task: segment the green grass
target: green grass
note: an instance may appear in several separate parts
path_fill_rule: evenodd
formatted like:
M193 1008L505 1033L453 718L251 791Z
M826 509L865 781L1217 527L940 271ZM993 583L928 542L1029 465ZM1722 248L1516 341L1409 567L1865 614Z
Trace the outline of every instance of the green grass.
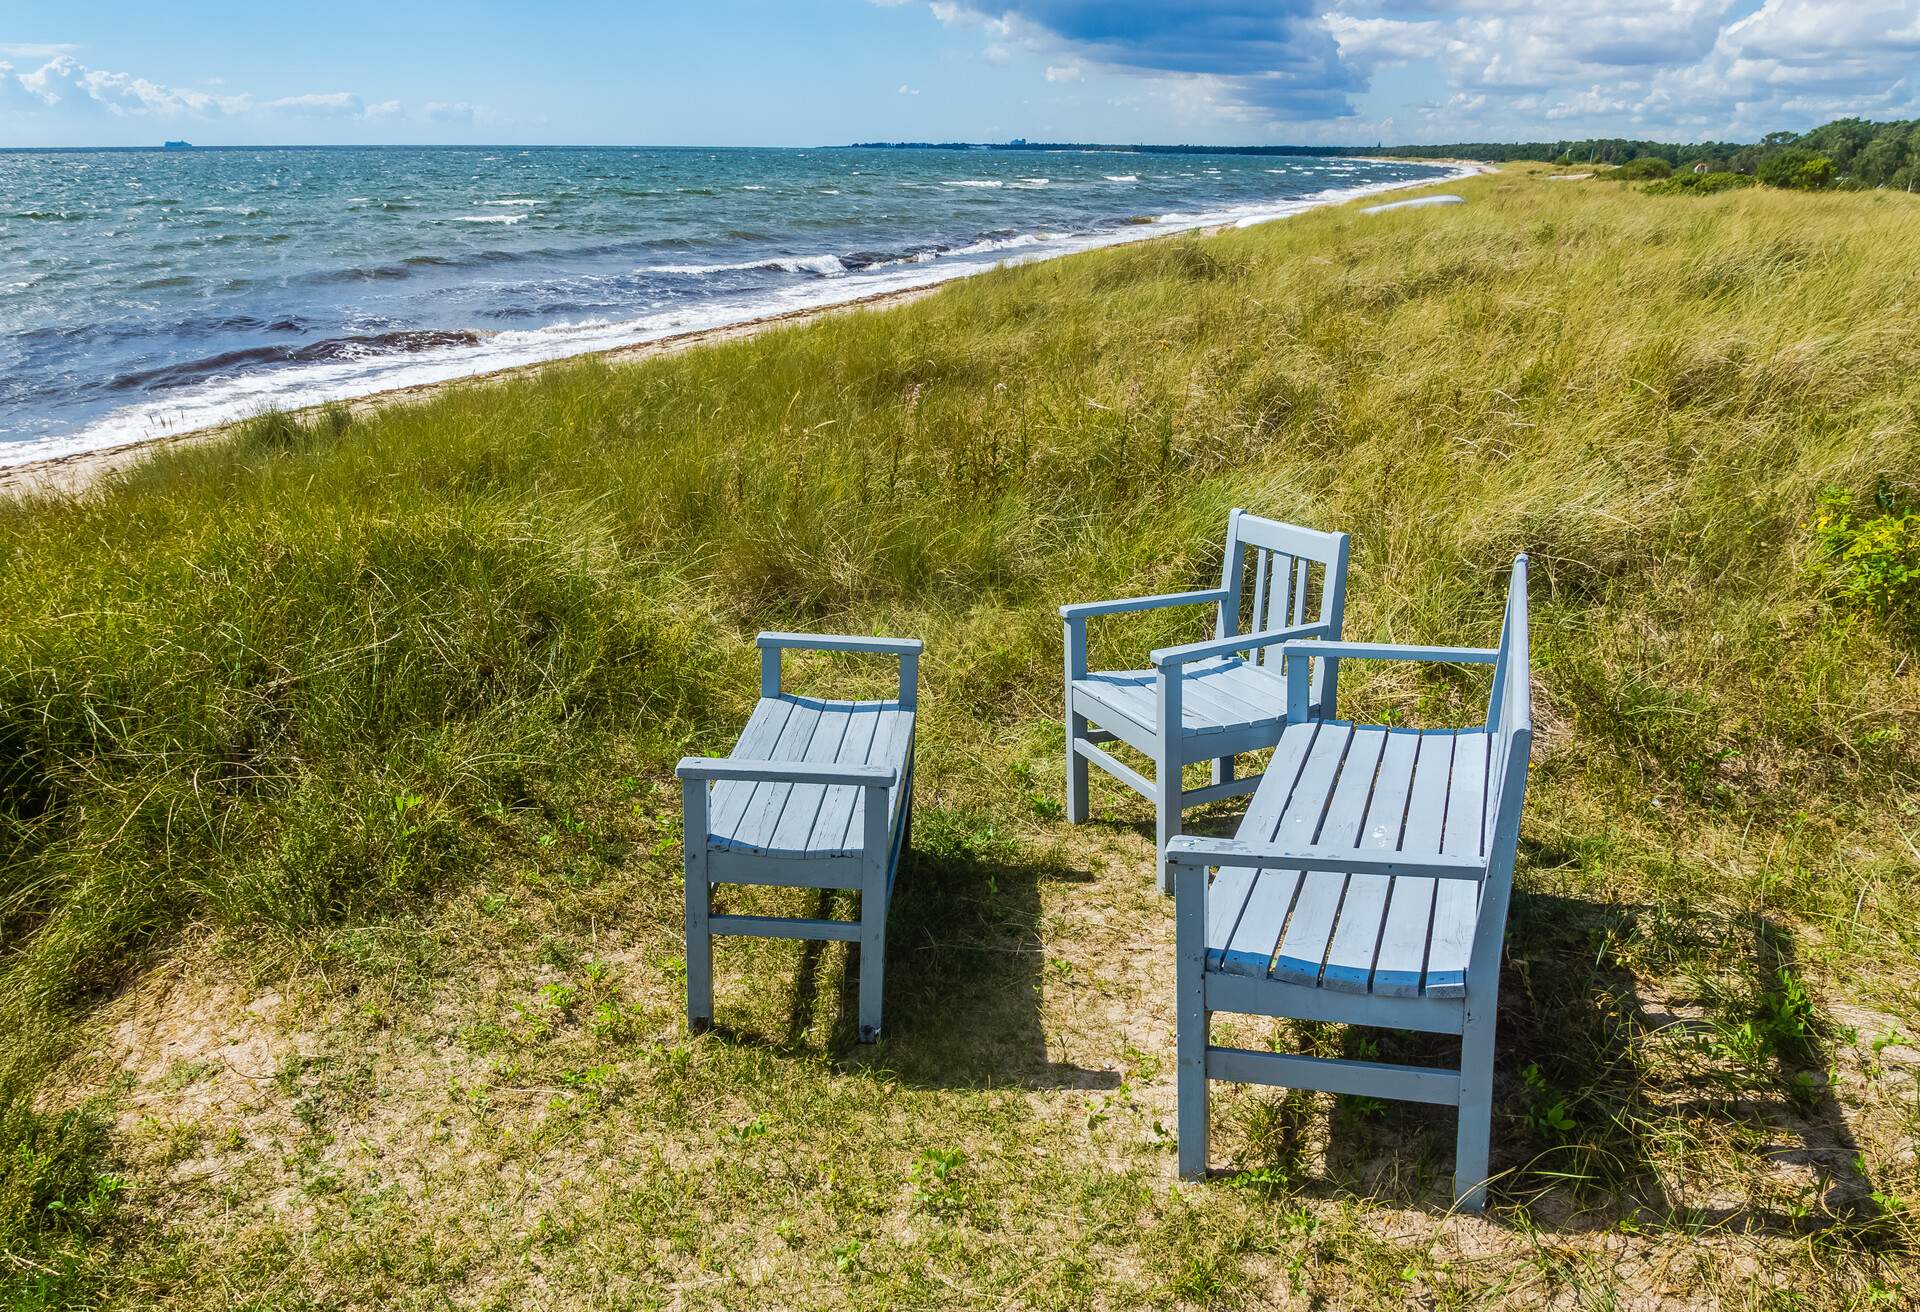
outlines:
M1212 238L1163 241L977 277L903 309L846 315L634 366L584 362L364 413L262 418L228 443L165 455L90 498L0 511L0 1287L21 1307L1012 1306L1609 1304L1636 1296L1759 1307L1897 1306L1913 1299L1920 1140L1920 802L1910 509L1920 491L1920 206L1901 194L1660 196L1548 182L1528 167L1459 185L1467 206L1367 218L1345 208ZM1511 555L1532 553L1538 738L1503 990L1490 1219L1445 1217L1452 1131L1431 1109L1226 1090L1208 1185L1174 1181L1169 906L1151 893L1150 812L1100 783L1092 826L1062 824L1057 603L1204 584L1231 505L1353 534L1351 637L1457 643L1492 641ZM770 626L925 635L916 848L891 923L887 1040L854 1045L844 949L728 942L719 950L718 1032L692 1040L681 1025L676 756L727 747L754 695L752 631ZM1348 713L1435 722L1462 715L1472 684L1382 667L1342 688ZM1244 1042L1440 1059L1427 1039L1233 1021ZM1095 660L1128 662L1198 619L1157 615L1096 630ZM795 677L852 689L880 673L821 658Z

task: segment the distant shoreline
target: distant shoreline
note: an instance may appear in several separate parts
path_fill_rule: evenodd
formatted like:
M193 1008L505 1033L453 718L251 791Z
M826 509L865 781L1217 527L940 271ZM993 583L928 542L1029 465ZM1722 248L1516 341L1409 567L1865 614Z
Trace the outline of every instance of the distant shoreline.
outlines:
M772 329L853 310L885 308L921 299L949 284L945 282L889 290L825 304L750 317L734 323L702 327L650 340L564 355L463 376L384 389L339 402L356 411L415 400L450 386L486 384L524 375L552 366L594 357L613 362L630 362L672 354L708 343L738 339ZM117 445L77 451L13 465L0 465L0 497L19 499L37 496L71 497L83 493L100 479L134 467L162 451L189 448L215 441L235 431L245 420L234 420L178 433L145 437ZM1381 183L1356 194L1305 206L1299 213L1365 199L1385 192L1443 185L1464 177L1497 171L1482 162L1455 159L1381 162L1439 164L1459 170L1454 177ZM1208 228L1175 231L1134 238L1125 244L1195 235L1212 236L1240 225L1223 224ZM293 408L288 413L304 415L322 408L318 405Z

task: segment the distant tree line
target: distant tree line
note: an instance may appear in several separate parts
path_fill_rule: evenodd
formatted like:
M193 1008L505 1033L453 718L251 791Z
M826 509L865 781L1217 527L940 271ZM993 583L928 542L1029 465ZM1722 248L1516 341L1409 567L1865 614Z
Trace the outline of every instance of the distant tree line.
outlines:
M1365 147L1153 145L1015 141L991 145L976 143L855 143L868 148L1043 151L1115 151L1154 155L1211 154L1261 156L1375 156L1389 158L1457 158L1483 161L1548 160L1565 166L1596 165L1620 166L1639 159L1662 161L1673 169L1687 172L1704 163L1708 174L1745 174L1773 186L1815 189L1829 186L1920 190L1920 119L1875 123L1859 118L1842 118L1802 134L1775 131L1750 144L1727 142L1677 143L1617 138L1499 143L1484 142Z
M1722 142L1674 143L1615 138L1518 143L1468 143L1388 147L1346 152L1405 158L1444 156L1490 161L1545 159L1567 166L1588 164L1624 165L1636 159L1659 159L1676 169L1689 169L1704 162L1710 171L1754 175L1769 185L1815 188L1824 186L1889 187L1920 191L1920 119L1875 123L1859 118L1842 118L1802 134L1776 131L1751 144Z

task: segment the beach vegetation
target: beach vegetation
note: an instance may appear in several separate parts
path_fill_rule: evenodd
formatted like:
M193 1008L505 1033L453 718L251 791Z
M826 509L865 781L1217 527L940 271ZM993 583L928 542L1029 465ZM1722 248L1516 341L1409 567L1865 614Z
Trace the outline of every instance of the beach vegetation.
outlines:
M1836 167L1831 159L1803 147L1793 146L1768 156L1758 164L1757 173L1759 181L1769 186L1800 190L1818 190L1832 185L1836 177Z
M338 411L266 417L109 478L86 496L0 504L0 1305L101 1308L1142 1306L1902 1306L1920 1298L1920 993L1920 668L1912 647L1920 459L1920 201L1896 191L1741 189L1668 205L1523 165L1446 185L1468 204L1363 216L1347 205L1222 235L1151 241L978 275L900 307L846 312L640 362L587 359ZM1225 1087L1217 1094L1216 1181L1174 1175L1172 906L1152 890L1152 807L1096 782L1092 824L1063 822L1059 603L1207 586L1232 506L1354 535L1347 633L1357 640L1490 643L1514 552L1532 554L1537 744L1502 978L1489 1216L1448 1216L1453 1120L1444 1109ZM757 695L753 632L770 627L923 635L914 839L889 922L887 1038L857 1044L848 946L730 940L716 958L716 1030L686 1031L677 757L728 747ZM1344 713L1411 724L1468 722L1486 685L1383 666L1342 681ZM1235 1017L1220 1042L1441 1065L1447 1040ZM1112 669L1200 633L1197 617L1153 613L1094 632L1094 660ZM790 682L859 696L885 676L829 655L795 659ZM845 895L766 888L728 901L742 913L847 914ZM1195 813L1203 832L1231 832L1232 803Z
M1610 180L1625 182L1632 181L1652 181L1666 178L1673 173L1673 166L1663 158L1649 155L1637 157L1603 174Z

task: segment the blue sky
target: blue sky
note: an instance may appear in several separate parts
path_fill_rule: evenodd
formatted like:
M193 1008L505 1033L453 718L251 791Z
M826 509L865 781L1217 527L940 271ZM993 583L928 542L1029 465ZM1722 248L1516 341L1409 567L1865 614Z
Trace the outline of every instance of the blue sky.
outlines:
M0 12L0 146L150 144L171 136L206 144L343 142L704 144L825 144L861 139L1043 139L1367 144L1604 135L1746 138L1855 113L1878 118L1920 116L1920 0L1612 0L1600 6L1521 0L711 0L704 3L494 3L489 0L333 0L324 6L11 0Z

